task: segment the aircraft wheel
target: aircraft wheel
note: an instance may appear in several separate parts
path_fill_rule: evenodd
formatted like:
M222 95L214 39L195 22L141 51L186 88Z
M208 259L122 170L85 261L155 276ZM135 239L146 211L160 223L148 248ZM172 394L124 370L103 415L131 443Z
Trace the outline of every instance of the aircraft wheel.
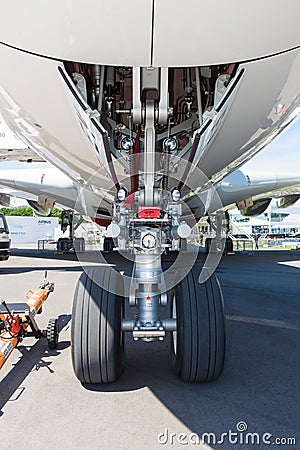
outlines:
M113 239L114 238L106 237L104 239L103 247L103 251L106 252L112 252L115 247Z
M51 318L48 323L46 332L46 336L48 344L49 349L53 350L57 348L59 335L59 331L58 320L57 318Z
M206 382L215 380L220 376L223 370L225 354L225 346L226 342L225 333L225 319L222 292L217 278L213 274L204 284L199 284L198 280L200 269L193 268L185 278L175 287L171 290L170 297L171 316L177 320L177 330L171 333L171 358L173 369L177 376L184 381L191 382Z
M121 287L123 282L121 275L109 267L88 267L79 278L74 298L72 317L72 358L74 373L82 383L109 383L114 381L120 376L124 369L124 347L123 334L121 330L121 321L123 314L123 298L110 291L115 291L116 286Z

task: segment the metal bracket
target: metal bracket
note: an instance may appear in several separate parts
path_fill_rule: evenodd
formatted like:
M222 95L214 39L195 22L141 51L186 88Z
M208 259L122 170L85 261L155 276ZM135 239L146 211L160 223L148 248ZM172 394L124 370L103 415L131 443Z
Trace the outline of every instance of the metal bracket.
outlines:
M144 166L143 170L144 174L145 196L145 206L152 206L154 201L154 192L155 170L155 109L153 100L149 101L146 101L145 124L145 143L144 162Z
M166 124L168 120L169 107L168 102L168 68L161 68L160 71L160 98L158 116L158 122L161 124Z
M135 339L149 339L156 338L163 339L165 336L165 330L160 330L156 329L150 330L138 329L140 330L135 330L132 332L134 340Z
M30 327L31 327L34 337L37 339L41 338L43 335L42 331L39 328L36 322L34 317L30 311L29 312L25 317L28 322ZM26 333L27 335L29 334L27 333Z
M141 75L140 71L141 71L140 67L133 67L132 74L132 95L133 105L132 112L133 122L138 124L141 123L142 119L142 106L140 97L141 89Z

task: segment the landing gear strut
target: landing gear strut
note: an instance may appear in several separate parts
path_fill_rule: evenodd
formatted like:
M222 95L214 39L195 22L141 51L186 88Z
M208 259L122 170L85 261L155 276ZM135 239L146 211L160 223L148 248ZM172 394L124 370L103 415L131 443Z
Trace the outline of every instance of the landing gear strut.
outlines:
M135 143L130 136L122 148L126 152L127 172L131 187L114 184L117 191L113 207L112 222L107 229L107 239L104 250L109 250L112 240L119 253L124 254L133 261L131 277L123 277L112 267L90 268L80 277L75 294L72 323L72 355L74 371L79 380L84 383L107 383L116 380L124 370L124 332L130 332L134 340L150 341L163 340L171 332L171 360L174 371L182 380L192 382L211 381L217 379L222 373L225 351L225 329L222 294L217 280L214 275L206 276L203 282L199 283L200 269L192 267L195 260L188 251L187 240L191 233L191 228L194 218L185 201L185 193L190 190L186 185L190 172L190 167L197 150L202 131L198 132L188 144L189 158L179 180L173 179L170 162L178 144L176 136L171 138L167 131L163 137L157 138L157 133L163 128L168 130L172 112L168 105L168 77L165 69L150 69L133 70L133 92L138 85L138 95L133 96L132 119L138 130ZM188 254L183 275L178 268L173 269L173 277L168 277L162 266L162 254L170 249L179 255ZM130 318L124 318L124 304L126 300L136 313ZM169 307L169 317L163 318L160 309Z

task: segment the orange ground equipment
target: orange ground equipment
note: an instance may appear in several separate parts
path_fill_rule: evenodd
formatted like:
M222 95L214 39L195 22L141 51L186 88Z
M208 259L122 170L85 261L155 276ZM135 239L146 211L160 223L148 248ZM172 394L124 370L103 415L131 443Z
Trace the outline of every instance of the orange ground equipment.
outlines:
M40 330L35 319L36 314L42 313L42 305L47 299L49 295L54 289L54 283L48 282L46 271L44 281L36 291L28 291L26 294L26 302L22 303L7 303L2 300L0 307L0 370L16 346L27 336L33 336L37 339L45 337L48 342L49 349L56 349L58 342L58 319L54 318L50 319L46 330Z

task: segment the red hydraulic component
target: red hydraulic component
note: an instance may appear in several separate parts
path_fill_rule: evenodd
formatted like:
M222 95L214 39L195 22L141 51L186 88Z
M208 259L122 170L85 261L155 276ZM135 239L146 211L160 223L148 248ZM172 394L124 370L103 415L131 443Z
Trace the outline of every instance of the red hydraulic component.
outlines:
M135 199L135 192L133 189L128 195L125 201L123 206L125 207L123 208L127 208L130 209L131 208L133 203Z
M29 325L32 330L33 335L38 338L45 335L37 326L34 317L39 311L51 292L54 290L54 284L45 280L39 289L35 291L28 291L26 294L27 303L14 303L13 305L7 304L3 301L0 311L0 369L2 368L14 349L26 334L30 334L26 331ZM18 314L14 314L13 308L18 308Z
M98 225L104 227L106 227L110 225L111 221L110 219L105 219L94 217L96 218L91 217L92 221L96 223Z
M8 315L8 316L5 322L5 328L9 333L15 337L20 333L22 324L22 320L20 316L18 315L14 315L10 310L7 305L5 301L2 301L2 304L6 311Z
M7 318L6 323L7 321L7 328L10 333L15 336L19 334L21 330L22 324L22 320L20 316L18 315L14 315L12 316Z
M160 217L160 207L139 207L138 212L138 217L142 219L159 219Z

